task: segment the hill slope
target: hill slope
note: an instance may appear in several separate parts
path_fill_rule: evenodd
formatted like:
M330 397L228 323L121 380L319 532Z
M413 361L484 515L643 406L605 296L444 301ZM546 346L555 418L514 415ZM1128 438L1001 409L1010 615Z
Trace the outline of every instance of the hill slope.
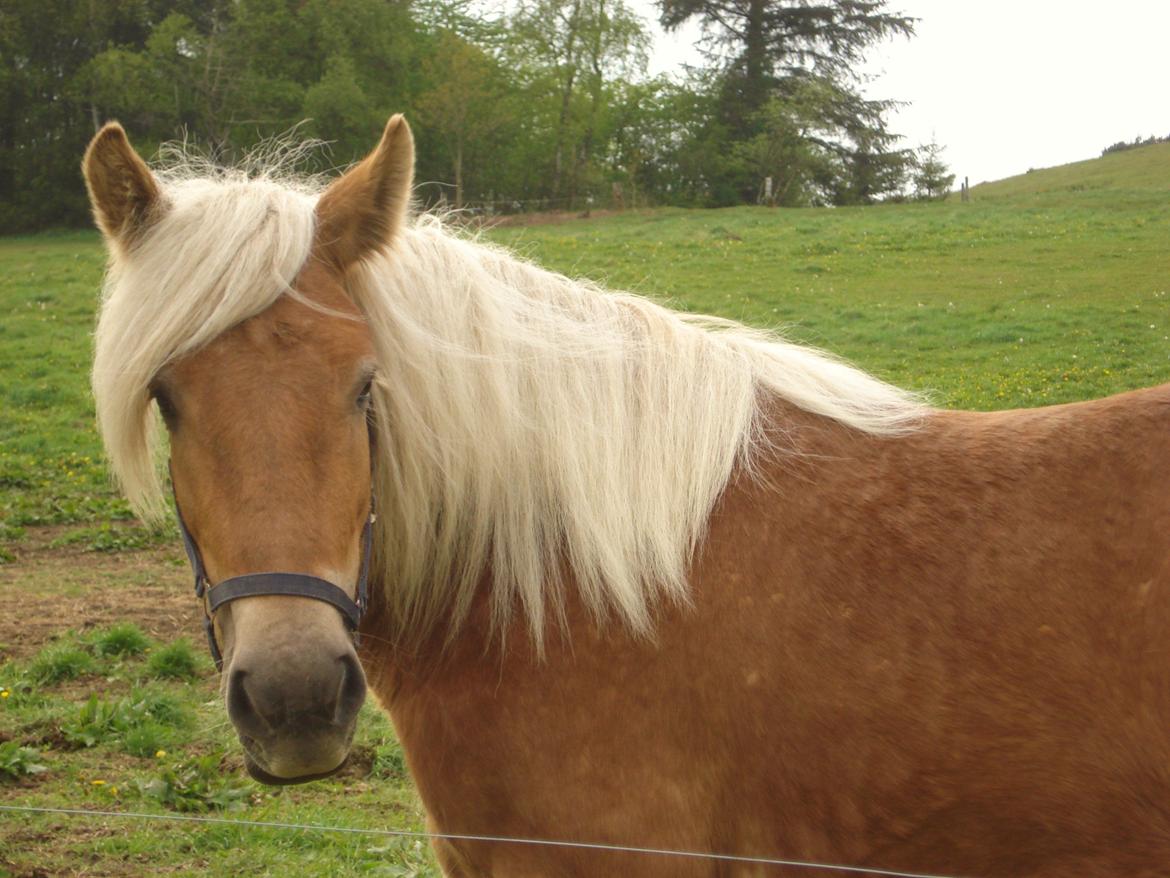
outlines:
M982 183L970 189L974 200L992 200L1025 199L1064 200L1069 196L1079 196L1078 200L1084 201L1086 195L1124 192L1165 193L1170 189L1170 143L1159 143L1108 154L1100 157L1049 168L1031 170L1024 174L992 182Z

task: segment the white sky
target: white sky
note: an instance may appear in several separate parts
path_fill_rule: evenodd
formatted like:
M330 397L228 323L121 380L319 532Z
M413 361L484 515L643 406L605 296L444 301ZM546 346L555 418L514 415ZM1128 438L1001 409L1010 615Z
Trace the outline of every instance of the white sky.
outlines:
M915 38L897 39L872 49L866 73L875 77L866 90L871 97L910 101L911 105L889 116L892 130L904 134L913 146L935 137L946 149L944 157L959 179L969 175L971 184L1096 156L1107 144L1140 136L1170 136L1170 0L1112 0L1103 3L1080 0L891 0L888 8L919 19ZM699 58L692 47L699 30L692 26L679 35L662 35L652 0L632 0L632 6L653 23L656 40L650 72L668 72Z

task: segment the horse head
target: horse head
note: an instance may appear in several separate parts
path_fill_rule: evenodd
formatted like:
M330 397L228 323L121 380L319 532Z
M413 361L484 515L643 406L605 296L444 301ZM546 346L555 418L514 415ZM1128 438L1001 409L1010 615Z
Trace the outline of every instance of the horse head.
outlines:
M334 773L346 759L367 684L351 636L364 602L372 514L370 401L377 370L368 326L344 288L348 269L393 238L407 214L413 164L413 139L401 115L390 119L378 148L319 195L304 194L306 245L284 268L247 263L272 259L271 248L257 245L267 235L289 237L278 205L266 204L263 185L222 207L223 192L192 192L166 185L136 156L120 125L106 125L91 142L82 164L95 215L111 251L112 276L98 330L94 379L99 415L115 469L133 499L135 476L127 458L154 401L169 432L172 484L208 619L209 640L222 672L221 690L253 776L267 783L294 783ZM242 310L231 303L254 294L269 279L274 287Z

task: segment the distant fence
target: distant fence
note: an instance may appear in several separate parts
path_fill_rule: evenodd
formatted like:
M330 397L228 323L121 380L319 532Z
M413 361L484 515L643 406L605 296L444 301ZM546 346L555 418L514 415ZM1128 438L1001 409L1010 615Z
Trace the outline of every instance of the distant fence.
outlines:
M614 183L607 195L603 196L593 192L572 196L550 197L517 197L493 196L486 199L476 198L465 198L458 210L471 217L503 216L533 213L570 212L576 211L586 213L592 210L619 210L629 207L649 207L654 203L638 192L634 198L628 198L620 183ZM454 188L450 183L426 182L416 185L416 192L425 206L442 212L455 209Z

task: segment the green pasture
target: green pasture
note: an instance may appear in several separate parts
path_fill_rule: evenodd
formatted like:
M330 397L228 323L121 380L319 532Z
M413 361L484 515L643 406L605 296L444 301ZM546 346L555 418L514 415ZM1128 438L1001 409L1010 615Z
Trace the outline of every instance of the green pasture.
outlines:
M1160 189L1083 190L1065 186L1042 198L1029 194L1015 200L995 199L834 209L782 210L747 208L701 211L661 210L553 225L497 229L491 236L549 267L662 298L684 310L715 313L782 331L790 337L832 351L897 384L926 392L940 406L986 410L1051 404L1091 398L1170 379L1170 186ZM1170 181L1170 150L1161 150L1163 174Z
M0 804L144 812L368 829L423 830L422 812L407 778L402 754L386 717L370 704L362 710L351 769L342 776L303 787L266 788L246 778L239 749L217 694L216 674L200 642L155 643L130 623L81 635L68 631L28 660L0 663ZM0 813L0 875L275 875L319 876L364 875L438 877L428 848L417 838L318 832L222 824L198 824Z
M556 270L660 298L683 310L710 312L768 327L838 354L886 379L927 393L940 406L989 409L1071 402L1170 380L1170 145L1158 145L975 187L973 201L816 210L650 210L546 224L496 227L483 235ZM387 721L369 707L362 726L357 767L347 778L277 791L246 781L204 650L104 629L61 633L35 651L0 642L0 803L238 816L249 819L379 828L421 827L421 814ZM175 579L184 562L174 531L149 532L135 525L104 470L86 372L104 255L97 234L83 232L0 240L0 605L6 614L20 613L24 595L57 594L57 575L27 559L60 557L81 568L104 552L145 559L139 578L105 574L100 588L134 589L143 578ZM430 854L410 840L279 831L0 815L0 875L68 874L347 875L435 875Z

